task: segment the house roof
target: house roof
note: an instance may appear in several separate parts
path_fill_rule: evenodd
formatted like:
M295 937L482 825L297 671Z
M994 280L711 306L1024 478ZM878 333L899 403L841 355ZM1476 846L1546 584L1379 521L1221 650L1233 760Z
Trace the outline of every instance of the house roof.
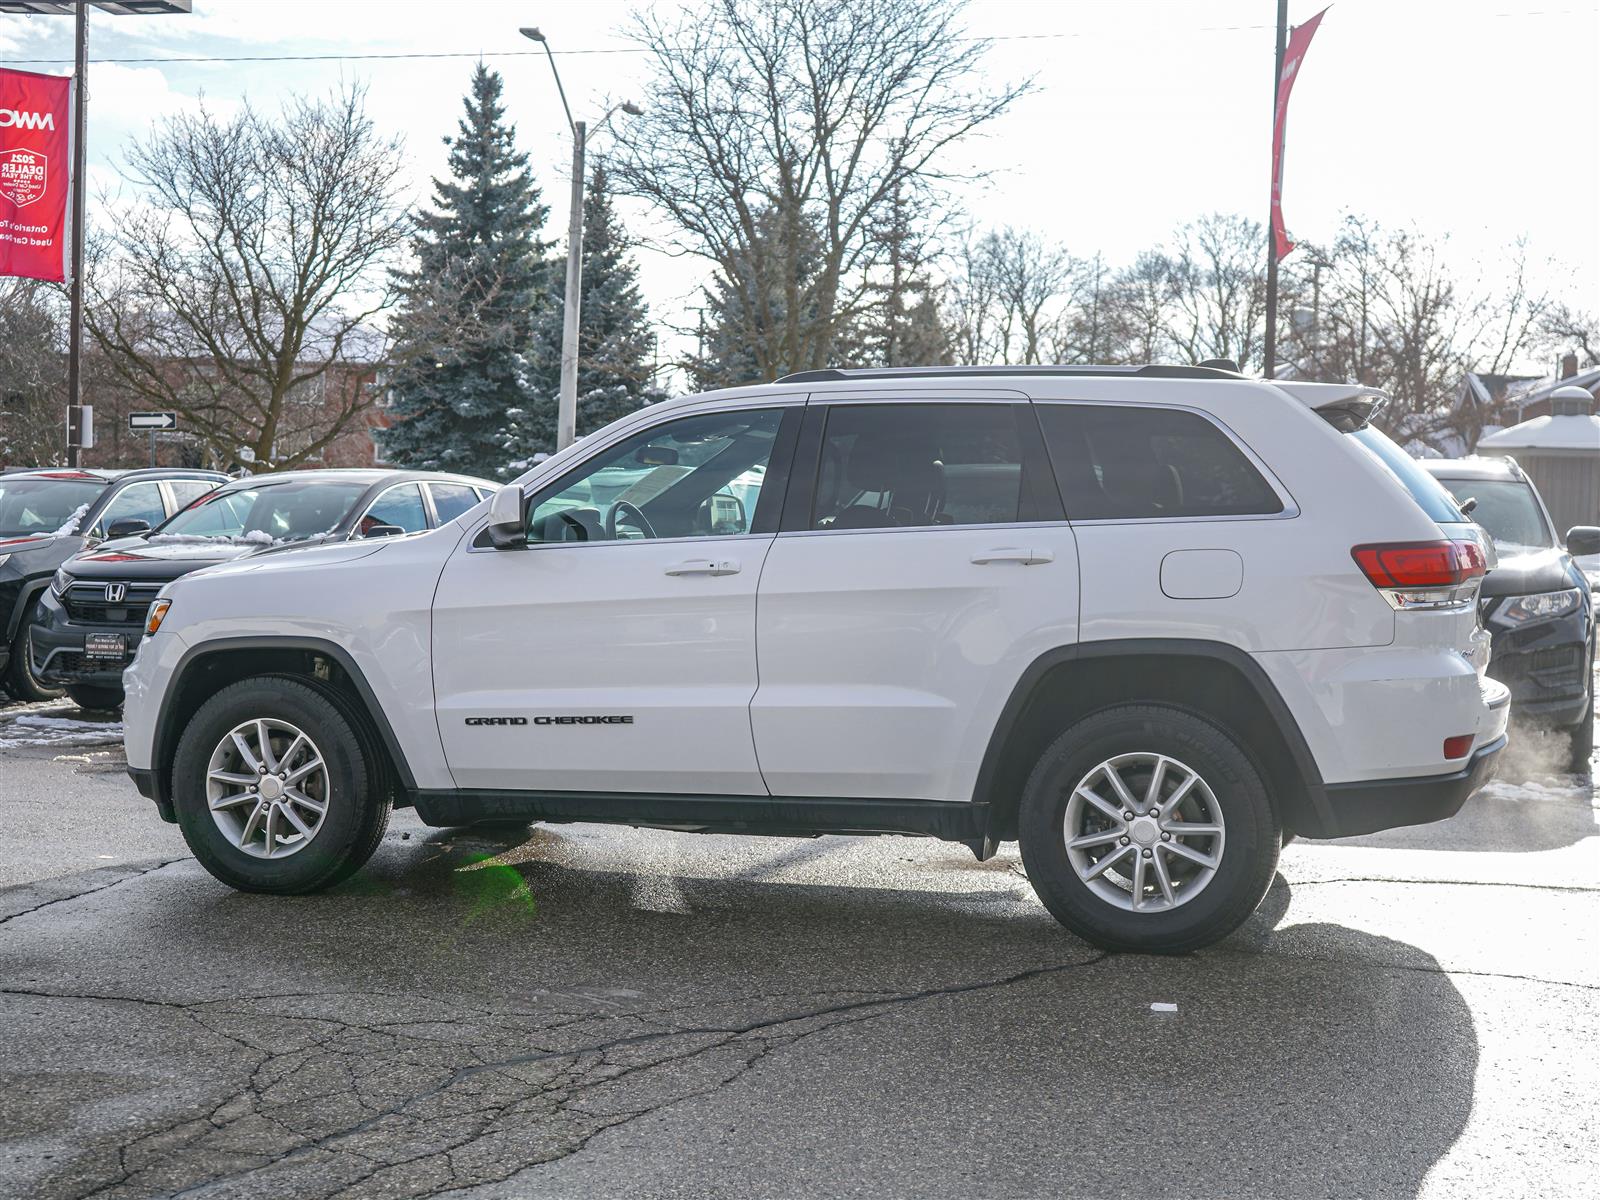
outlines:
M1600 416L1591 415L1571 415L1541 416L1480 438L1477 447L1480 452L1501 453L1516 450L1546 450L1561 453L1590 454L1600 461Z

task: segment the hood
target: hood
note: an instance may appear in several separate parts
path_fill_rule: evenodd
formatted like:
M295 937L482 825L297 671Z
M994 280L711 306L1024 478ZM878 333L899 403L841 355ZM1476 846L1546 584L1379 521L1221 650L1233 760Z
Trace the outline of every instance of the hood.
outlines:
M280 548L291 549L314 544L310 542L291 543L280 547L268 541L158 535L151 537L131 537L103 543L91 551L77 556L66 565L67 572L77 579L160 580L171 580L203 567L221 564Z
M208 565L195 573L209 579L248 572L272 571L284 569L295 570L358 561L380 552L396 539L382 538L371 540L347 541L332 541L324 543L298 543L274 548L268 552L243 555L233 560Z
M1569 558L1564 550L1553 548L1538 548L1501 545L1497 564L1483 580L1480 594L1486 597L1522 595L1559 590L1575 586Z
M32 551L48 547L60 540L61 536L55 533L29 535L15 535L0 537L0 554L10 554Z

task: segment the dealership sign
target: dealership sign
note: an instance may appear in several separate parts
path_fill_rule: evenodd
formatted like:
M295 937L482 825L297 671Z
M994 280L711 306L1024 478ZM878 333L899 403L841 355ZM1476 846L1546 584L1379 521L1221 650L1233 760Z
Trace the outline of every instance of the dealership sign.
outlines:
M68 278L70 190L72 79L67 77L0 69L0 276L11 275L63 283Z

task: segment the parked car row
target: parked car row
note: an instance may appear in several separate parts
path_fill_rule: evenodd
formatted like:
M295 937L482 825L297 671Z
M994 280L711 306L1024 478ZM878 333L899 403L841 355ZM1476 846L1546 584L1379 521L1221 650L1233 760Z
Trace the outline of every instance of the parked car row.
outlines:
M110 709L122 705L122 674L143 635L147 610L164 584L202 566L298 547L424 531L452 520L487 496L495 485L481 479L437 473L384 470L309 470L231 480L217 472L177 469L102 471L73 469L13 473L0 477L0 614L6 622L0 664L8 691L21 700L45 700L64 691L83 708Z

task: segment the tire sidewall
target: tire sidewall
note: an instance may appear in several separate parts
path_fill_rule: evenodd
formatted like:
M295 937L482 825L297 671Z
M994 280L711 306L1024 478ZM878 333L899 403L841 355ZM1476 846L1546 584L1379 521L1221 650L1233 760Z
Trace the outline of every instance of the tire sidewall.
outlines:
M1092 942L1110 949L1182 952L1225 937L1255 910L1271 882L1280 846L1281 829L1257 768L1236 741L1220 728L1185 710L1156 706L1124 706L1093 715L1069 729L1042 756L1025 788L1018 827L1026 872L1044 904L1064 925ZM1224 852L1213 879L1192 899L1168 910L1140 914L1120 909L1097 896L1073 869L1065 848L1064 812L1073 789L1090 770L1107 759L1133 752L1161 752L1198 772L1215 796L1224 822Z
M64 694L62 689L39 680L33 671L31 627L37 616L40 600L36 595L27 604L23 612L21 622L11 647L11 660L8 667L8 687L17 699L26 702L39 702L59 698Z
M342 877L354 847L360 844L373 816L371 806L376 804L365 758L353 729L338 708L307 686L286 679L268 677L244 681L221 690L200 708L184 730L174 757L172 791L178 824L188 845L210 874L240 890L285 893L312 891ZM306 733L320 751L329 774L330 792L328 810L312 842L297 853L278 859L263 859L246 854L229 841L210 814L205 784L210 758L220 741L239 724L255 718L273 718L289 722Z

